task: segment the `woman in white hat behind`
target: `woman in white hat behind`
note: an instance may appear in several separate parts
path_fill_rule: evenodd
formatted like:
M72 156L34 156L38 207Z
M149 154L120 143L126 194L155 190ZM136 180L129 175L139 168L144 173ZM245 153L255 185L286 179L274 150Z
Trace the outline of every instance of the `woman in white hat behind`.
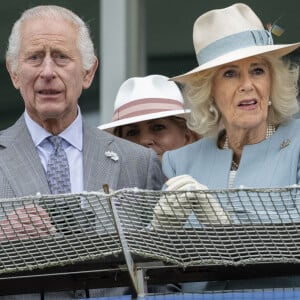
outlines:
M161 159L164 152L168 150L176 149L200 139L199 135L191 130L187 126L187 119L191 110L184 108L184 101L180 90L176 83L169 81L168 77L161 75L155 74L142 77L132 77L123 82L118 91L115 101L112 122L98 126L98 128L109 132L115 135L146 147L151 148L157 153L159 159ZM167 293L181 291L177 285L169 284L160 286L149 286L147 290L156 293Z
M112 122L98 126L98 128L109 132L115 135L146 147L151 148L155 151L160 159L165 151L176 149L199 139L198 135L187 127L186 120L189 114L189 110L184 109L184 101L179 87L166 76L154 74L143 77L132 77L125 81L120 87L115 100Z

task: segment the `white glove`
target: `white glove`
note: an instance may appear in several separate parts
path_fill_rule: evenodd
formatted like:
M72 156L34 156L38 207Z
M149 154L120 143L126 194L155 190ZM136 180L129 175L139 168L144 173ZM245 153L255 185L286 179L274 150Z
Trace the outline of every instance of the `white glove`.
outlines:
M192 177L188 175L181 175L170 179L165 183L166 187L165 191L186 191L186 193L182 193L164 194L154 208L154 216L152 222L153 228L169 227L171 230L171 227L180 225L181 226L185 225L186 220L191 213L194 212L201 224L226 224L230 223L229 217L220 204L211 194L200 191L209 189L206 186L199 183ZM199 190L199 192L191 192Z

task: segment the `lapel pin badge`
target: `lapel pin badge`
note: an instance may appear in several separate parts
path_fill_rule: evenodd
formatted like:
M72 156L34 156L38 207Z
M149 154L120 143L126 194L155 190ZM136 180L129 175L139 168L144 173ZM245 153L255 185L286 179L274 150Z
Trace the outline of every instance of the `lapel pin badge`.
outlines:
M117 154L115 152L111 151L106 151L105 154L105 156L111 159L116 162L117 160L118 162L119 158Z

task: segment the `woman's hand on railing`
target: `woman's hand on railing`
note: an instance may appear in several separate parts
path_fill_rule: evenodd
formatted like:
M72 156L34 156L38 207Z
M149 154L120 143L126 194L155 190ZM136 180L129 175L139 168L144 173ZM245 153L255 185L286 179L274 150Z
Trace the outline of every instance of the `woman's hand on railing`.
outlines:
M154 208L154 214L152 222L152 228L170 228L173 226L183 226L191 213L194 212L201 224L230 224L230 219L228 215L217 200L210 194L205 192L201 192L201 190L208 190L207 186L201 184L192 177L188 175L180 175L170 179L165 183L166 187L165 191L181 191L182 193L165 194L161 196L159 201ZM194 191L200 191L198 193Z

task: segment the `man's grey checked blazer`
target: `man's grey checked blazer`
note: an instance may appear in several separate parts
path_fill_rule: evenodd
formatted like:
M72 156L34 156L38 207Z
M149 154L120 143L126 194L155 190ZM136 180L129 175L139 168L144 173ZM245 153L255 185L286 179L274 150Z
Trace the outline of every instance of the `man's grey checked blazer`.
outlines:
M153 151L146 148L116 137L97 128L93 128L84 123L83 128L83 165L84 173L83 175L85 191L96 191L101 189L103 184L109 184L109 187L114 190L126 187L137 187L143 189L161 189L163 182L163 178L160 163ZM7 129L0 132L0 198L6 198L33 195L37 193L46 194L50 194L45 172L28 130L23 115L14 125ZM119 159L115 161L105 155L105 151L111 151L116 153Z
M108 184L111 189L115 190L127 187L136 187L144 189L160 190L163 183L163 176L161 170L161 165L155 154L152 150L143 147L114 136L97 128L93 128L84 123L83 126L83 165L84 173L83 175L85 191L96 191L101 189L103 184ZM45 172L22 115L17 122L9 128L0 132L0 198L6 198L36 195L38 192L42 194L50 194ZM74 294L72 291L55 293L46 293L44 298L45 300L56 299L72 299ZM32 300L41 299L41 294L27 294L22 295L0 296L0 300L9 299L14 299L23 300L28 299ZM91 297L100 296L108 296L111 292L118 293L118 290L108 289L100 289L91 291ZM119 160L115 161L105 155L105 151L111 151L117 154Z

